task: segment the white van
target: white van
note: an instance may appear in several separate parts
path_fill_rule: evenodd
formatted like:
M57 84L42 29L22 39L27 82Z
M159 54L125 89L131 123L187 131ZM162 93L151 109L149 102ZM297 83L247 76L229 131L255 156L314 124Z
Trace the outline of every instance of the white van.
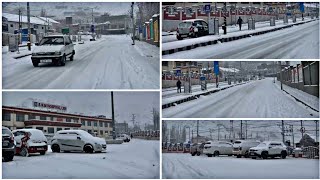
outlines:
M89 153L106 151L107 145L106 147L106 142L104 139L97 137L92 136L92 135L85 131L81 130L61 130L56 133L52 139L51 143L52 145L51 146L52 152L58 152L63 151L67 152L74 151L79 151Z
M249 149L253 147L255 147L261 143L258 141L239 140L236 140L233 145L233 155L235 155L238 157L236 158L241 158L243 156L247 158L249 157Z
M215 156L224 155L232 156L232 143L225 141L219 141L215 142L209 141L204 145L203 154L205 154L209 157Z

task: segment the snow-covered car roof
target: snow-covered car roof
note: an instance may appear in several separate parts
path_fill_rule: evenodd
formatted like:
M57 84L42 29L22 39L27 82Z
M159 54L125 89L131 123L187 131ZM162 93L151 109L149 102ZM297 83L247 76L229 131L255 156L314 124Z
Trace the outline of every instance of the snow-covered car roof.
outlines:
M280 143L284 145L283 142L279 141L263 141L262 143L268 144L273 143Z
M188 22L201 21L205 21L202 19L187 19L189 20L184 20L181 22Z
M31 133L31 137L29 138L34 139L39 139L47 141L47 139L44 135L43 131L36 129L19 129L11 131L14 133L18 131L29 132Z
M61 130L56 133L63 133L72 132L76 132L80 133L87 132L83 130Z

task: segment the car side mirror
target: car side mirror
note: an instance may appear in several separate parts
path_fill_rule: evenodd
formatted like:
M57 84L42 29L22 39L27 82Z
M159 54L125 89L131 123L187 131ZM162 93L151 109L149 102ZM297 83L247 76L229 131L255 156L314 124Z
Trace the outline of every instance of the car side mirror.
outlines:
M78 140L81 140L81 137L77 137Z
M38 46L40 44L37 42L36 41L35 46Z

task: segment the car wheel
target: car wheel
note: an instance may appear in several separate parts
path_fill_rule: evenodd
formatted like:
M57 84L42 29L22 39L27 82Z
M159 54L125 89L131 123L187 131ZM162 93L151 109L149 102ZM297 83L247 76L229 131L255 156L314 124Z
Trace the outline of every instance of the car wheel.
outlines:
M268 153L266 152L262 152L261 156L263 160L264 159L267 159L268 157Z
M207 154L208 157L212 157L212 154Z
M219 156L219 151L215 151L214 154L215 157Z
M75 52L73 49L72 55L70 57L70 61L73 61L74 60L74 56Z
M28 149L24 147L24 148L21 149L20 154L21 156L28 157L29 156Z
M59 145L55 144L51 146L52 152L56 152L59 153L60 152L60 148Z
M198 33L194 33L193 36L193 38L197 38L198 37Z
M89 153L93 153L93 149L90 145L86 145L84 148L84 152Z
M232 156L230 153L228 156ZM240 155L240 157L241 157L241 156Z
M8 153L6 154L5 154L3 158L4 158L4 162L7 162L12 161L14 157L14 153Z
M192 156L195 156L195 153L191 153Z
M249 152L247 150L245 153L245 157L244 155L245 158L249 158Z
M281 154L281 158L284 159L286 158L287 154L287 152L286 151L282 151Z
M59 64L60 62L60 66L65 66L66 60L66 56L64 54L61 58Z
M252 157L252 159L256 159L256 157Z
M46 151L42 151L41 150L40 155L45 155Z
M197 156L200 156L202 154L199 152L197 152Z
M38 61L32 61L32 63L34 67L38 67L39 63Z
M241 155L237 155L237 158L241 158Z
M182 37L178 35L177 38L179 40L183 40L183 38Z

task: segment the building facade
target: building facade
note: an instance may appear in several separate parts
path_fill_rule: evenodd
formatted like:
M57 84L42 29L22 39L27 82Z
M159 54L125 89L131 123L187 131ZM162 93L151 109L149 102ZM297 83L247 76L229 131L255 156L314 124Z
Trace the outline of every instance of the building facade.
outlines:
M30 128L42 130L46 134L53 134L60 130L76 129L80 129L96 135L100 137L107 137L112 135L112 120L107 118L99 117L95 117L82 115L72 114L61 112L55 112L49 111L24 108L16 107L2 106L2 125L7 127L12 130L26 128Z

